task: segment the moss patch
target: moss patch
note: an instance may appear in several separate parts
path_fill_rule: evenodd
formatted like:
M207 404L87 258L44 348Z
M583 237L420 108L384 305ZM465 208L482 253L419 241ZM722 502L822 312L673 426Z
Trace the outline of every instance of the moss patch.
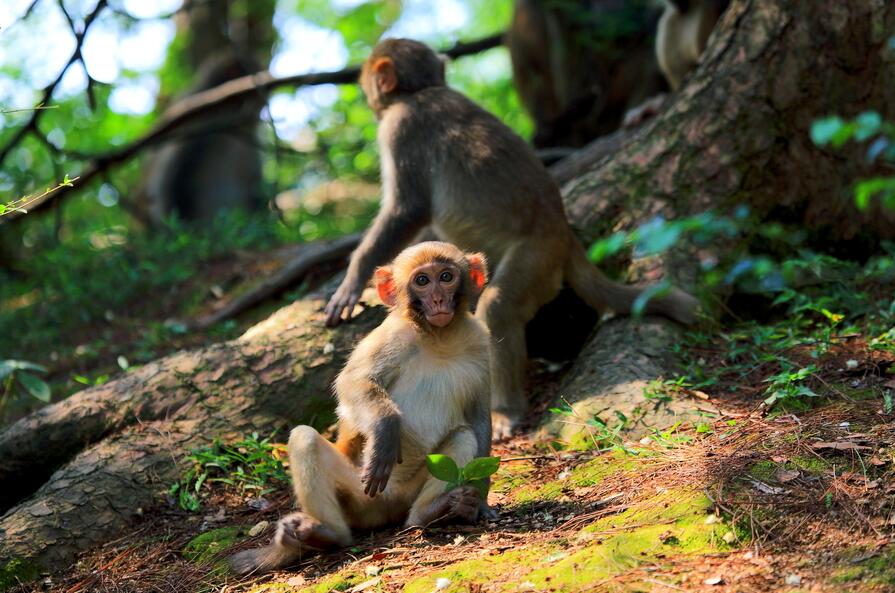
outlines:
M182 553L186 559L197 564L202 564L216 560L221 553L232 545L243 531L243 527L231 526L208 531L197 536L184 546Z
M518 580L524 578L527 573L550 560L551 556L561 552L561 548L555 544L548 545L531 545L523 549L506 552L491 556L485 556L456 563L447 568L408 582L403 589L405 593L429 593L435 590L437 579L446 578L451 584L440 590L445 593L468 592L470 583L493 583L496 578Z
M842 568L834 572L831 579L835 582L850 582L863 581L875 585L895 585L895 545L889 545L880 550L880 553L860 561L853 565Z
M513 498L515 503L522 504L543 501L556 500L565 490L596 485L613 475L636 468L636 459L623 453L613 453L604 455L573 468L564 479L550 481L537 486L530 486L519 488Z
M4 591L20 583L25 583L34 580L40 575L40 571L39 567L25 560L17 558L13 558L6 563L0 570L0 591Z
M493 476L490 491L498 493L507 494L526 485L530 482L535 471L534 465L528 461L520 462L505 463L501 465L497 473Z
M592 544L546 569L537 569L526 576L536 589L547 588L558 592L577 590L586 585L645 563L668 557L713 553L730 549L722 537L732 529L721 522L709 520L712 503L701 493L681 491L671 491L617 515L602 519L582 530L581 537L594 540Z

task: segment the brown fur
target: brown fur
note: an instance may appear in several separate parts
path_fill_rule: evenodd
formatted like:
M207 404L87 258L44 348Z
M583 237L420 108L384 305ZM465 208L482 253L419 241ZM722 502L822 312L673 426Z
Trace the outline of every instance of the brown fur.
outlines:
M290 434L288 449L295 496L303 510L282 517L270 545L232 556L231 567L241 573L270 570L293 563L305 551L350 545L354 528L366 529L402 521L408 526L425 525L440 519L474 522L480 514L489 512L485 501L465 487L445 493L445 483L429 475L425 464L428 453L444 453L461 465L490 453L491 433L489 391L490 342L485 326L471 314L466 304L480 291L485 278L476 274L484 269L480 255L464 253L452 245L432 242L413 246L398 256L393 265L377 273L378 288L392 299L392 310L384 322L359 343L335 382L339 419L339 441L331 444L309 426L297 426ZM428 325L426 318L410 313L414 278L434 264L436 270L460 274L461 282L444 283L452 318L444 328ZM424 294L434 294L434 287Z
M524 327L541 306L555 298L565 280L592 308L627 313L643 288L615 284L590 263L568 224L558 188L529 145L496 118L456 91L440 84L411 92L395 92L386 98L377 94L374 75L361 80L381 123L378 131L382 165L383 200L380 212L358 249L353 253L346 277L327 305L328 324L338 323L344 310L351 311L376 266L388 260L410 242L422 228L430 224L436 235L465 249L483 252L493 270L493 278L478 302L476 316L486 324L492 335L492 396L495 435L504 438L528 407L523 387L526 358ZM646 312L660 313L683 322L693 321L697 304L694 298L677 290L670 295L650 300ZM402 48L393 57L395 63L408 52L434 54L426 47L412 41L390 40L386 46ZM381 56L384 50L378 47L374 54Z

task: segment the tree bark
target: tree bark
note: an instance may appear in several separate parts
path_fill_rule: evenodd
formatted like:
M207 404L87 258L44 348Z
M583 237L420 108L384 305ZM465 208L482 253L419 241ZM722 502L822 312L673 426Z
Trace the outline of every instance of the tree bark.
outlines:
M848 240L864 233L883 239L895 236L895 214L876 206L862 213L855 208L851 187L857 178L871 175L860 145L837 150L815 148L808 134L814 119L833 114L852 116L866 110L876 110L886 119L895 119L895 53L888 41L895 33L895 5L884 0L853 2L822 0L808 5L797 0L734 0L718 24L700 64L680 91L671 97L663 113L632 135L610 161L598 161L592 169L564 186L568 217L590 239L603 235L618 224L660 213L676 216L746 203L762 220L769 217L805 225L827 240Z
M66 565L77 553L122 533L132 521L161 500L160 496L178 477L177 459L187 452L216 438L235 439L253 431L266 432L303 423L324 427L332 418L331 382L359 336L366 334L383 318L381 309L366 311L357 320L334 331L323 328L322 301L300 301L282 309L235 340L199 350L174 354L107 384L84 391L25 418L0 433L0 480L6 505L16 503L0 520L0 569L14 558L43 570Z
M868 228L879 237L895 234L888 213L859 214L851 205L850 183L864 168L860 149L835 154L814 148L807 134L813 118L838 111L850 115L872 107L891 119L895 108L894 62L885 42L895 29L895 7L884 0L850 3L826 0L808 10L796 0L734 0L715 34L703 63L661 116L626 139L609 159L605 157L565 186L567 212L586 240L659 213L681 214L746 202L762 215L784 213L844 239ZM282 309L235 341L162 359L109 384L79 393L0 432L0 481L13 493L6 502L15 504L0 520L0 568L15 557L40 567L61 567L77 553L124 531L141 509L149 509L175 478L177 456L218 436L225 438L313 420L313 416L331 413L330 383L354 341L381 320L381 311L365 312L356 322L332 331L323 328L319 302L303 301ZM644 382L672 372L674 359L668 356L679 329L663 321L616 320L602 326L574 365L561 390L582 416L643 400ZM676 275L687 275L695 264L675 268ZM546 432L562 434L563 426L553 423ZM677 416L658 411L657 422ZM31 472L40 477L29 484L25 477Z
M567 215L580 236L589 242L620 228L628 228L659 215L674 217L747 204L761 220L776 219L807 226L823 241L847 241L863 235L874 241L895 236L895 215L876 207L862 213L854 207L852 181L869 173L861 146L835 151L816 148L808 135L813 119L832 114L853 115L874 109L890 120L895 116L895 52L887 44L895 29L895 4L881 0L852 3L822 1L808 9L797 0L734 0L716 28L700 65L680 91L671 97L664 112L642 128L606 136L552 167L554 178L563 185ZM578 439L583 425L596 414L614 426L616 410L640 421L629 426L636 433L649 426L667 425L712 409L704 401L678 400L658 405L643 393L650 379L675 377L675 360L667 355L680 340L680 328L663 321L620 319L601 325L557 390L575 413L547 418L541 434L566 440ZM696 262L674 254L673 275L677 281L695 278Z

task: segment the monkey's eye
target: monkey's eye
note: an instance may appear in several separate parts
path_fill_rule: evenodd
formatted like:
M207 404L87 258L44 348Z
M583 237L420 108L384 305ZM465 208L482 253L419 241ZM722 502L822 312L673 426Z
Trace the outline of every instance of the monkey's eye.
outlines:
M419 275L415 277L414 282L417 286L423 286L427 285L430 281L430 279L424 274L419 274Z
M440 280L447 283L452 281L454 277L452 272L448 271L443 271L440 276Z

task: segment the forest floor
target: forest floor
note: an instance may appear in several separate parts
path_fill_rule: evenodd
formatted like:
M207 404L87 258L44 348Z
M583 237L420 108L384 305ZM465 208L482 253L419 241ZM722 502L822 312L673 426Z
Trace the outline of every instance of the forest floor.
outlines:
M582 451L521 435L494 448L502 460L489 497L500 518L477 526L361 532L354 547L337 553L310 556L286 571L240 579L227 572L225 559L230 553L267 542L277 518L291 510L291 497L279 447L269 445L264 435L246 437L246 441L193 454L182 486L198 493L193 510L166 484L159 484L159 506L146 510L128 535L82 555L74 565L17 587L0 570L0 589L24 592L331 592L550 591L895 592L895 315L891 281L818 287L822 297L793 296L762 323L735 319L689 336L680 344L681 376L660 378L644 393L651 404L659 407L674 399L707 411L698 422L649 427L642 419L619 416L608 401L601 418L580 418L549 406L558 399L565 367L536 360L531 363L531 390L538 398L527 428L536 429L550 414L580 425L587 435ZM147 292L113 315L66 333L67 341L40 338L32 347L36 354L52 344L59 352L47 374L57 398L79 387L81 377L95 383L120 370L122 357L138 364L176 349L216 341L236 334L283 302L278 300L204 333L184 334L171 319L193 317L214 307L223 292L235 295L269 272L274 258L245 253L236 267L230 259L207 263L201 277L178 288ZM279 262L288 259L290 251L273 252ZM305 291L306 286L284 296L287 301Z
M614 436L592 429L594 449L568 452L520 435L494 449L503 460L488 501L500 512L498 520L474 526L403 530L391 529L361 534L351 550L308 557L287 571L243 579L227 574L224 558L234 551L266 542L277 518L292 508L287 485L278 483L262 496L220 483L202 490L200 511L188 512L172 504L150 511L128 536L84 555L72 568L17 590L21 591L108 592L141 591L313 592L440 591L707 591L730 592L801 591L895 591L895 417L891 403L893 355L856 338L840 340L818 359L809 384L832 388L799 411L767 413L760 385L774 369L770 363L743 382L734 372L714 385L710 394L681 387L672 396L691 398L696 406L706 398L722 412L699 423L666 427L630 427ZM549 392L550 374L532 373L536 389Z

